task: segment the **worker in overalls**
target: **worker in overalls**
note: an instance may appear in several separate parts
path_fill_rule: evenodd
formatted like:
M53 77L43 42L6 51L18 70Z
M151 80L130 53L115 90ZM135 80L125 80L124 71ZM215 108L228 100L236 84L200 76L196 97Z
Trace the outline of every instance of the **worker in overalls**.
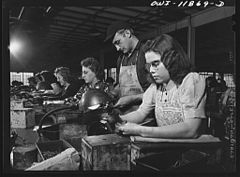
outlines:
M117 84L113 92L116 94L119 99L115 105L115 107L120 109L123 114L136 110L141 103L144 91L148 88L152 81L151 75L145 66L146 62L142 48L142 43L134 34L133 30L129 24L121 21L118 21L113 23L108 27L107 32L107 36L105 41L111 41L118 51L122 52L117 61L117 76L116 80Z
M146 61L150 66L150 71L155 81L145 92L143 96L143 101L138 110L125 115L120 116L122 120L127 121L127 123L119 125L118 129L124 133L122 134L139 135L145 137L172 138L197 138L203 131L204 126L203 121L206 120L205 109L204 109L206 100L205 87L205 79L197 73L192 71L192 65L185 52L178 42L174 40L171 36L164 34L157 37L153 40L147 42L144 47L144 50ZM151 127L139 125L148 115L154 109L157 126L155 127Z

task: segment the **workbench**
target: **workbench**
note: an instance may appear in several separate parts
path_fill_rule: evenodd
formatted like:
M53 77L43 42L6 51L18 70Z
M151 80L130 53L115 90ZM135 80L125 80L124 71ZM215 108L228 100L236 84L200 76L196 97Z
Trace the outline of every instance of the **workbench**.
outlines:
M72 122L67 124L67 120L80 119L81 113L77 111L70 111L66 112L62 111L54 116L56 119L53 123L57 123L57 132L58 136L53 140L48 140L49 142L57 140L65 140L78 152L80 159L80 166L78 170L110 170L139 171L143 170L164 171L171 171L188 170L190 169L195 170L203 168L207 166L200 168L200 164L210 165L217 164L221 161L222 147L221 141L212 143L186 143L154 142L146 142L130 141L130 137L123 137L115 134L111 134L92 136L87 136L87 132L86 125ZM22 145L37 145L39 138L37 132L33 130L33 126L26 126L21 128L17 128L11 127L11 129L16 131L18 135L22 138ZM50 104L39 105L35 105L31 108L40 115L54 109L65 107L65 104L60 104L48 103ZM12 105L11 109L21 109L25 110L27 108L21 108L25 105L19 101ZM30 164L20 166L22 170L26 169Z

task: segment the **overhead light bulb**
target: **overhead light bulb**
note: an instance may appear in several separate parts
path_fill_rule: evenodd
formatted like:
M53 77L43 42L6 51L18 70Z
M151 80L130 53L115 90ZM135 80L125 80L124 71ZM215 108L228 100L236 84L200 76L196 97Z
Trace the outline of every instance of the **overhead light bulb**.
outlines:
M11 41L10 44L9 49L12 54L15 55L18 53L20 52L18 51L20 51L22 46L20 42L21 41L13 40L15 41Z

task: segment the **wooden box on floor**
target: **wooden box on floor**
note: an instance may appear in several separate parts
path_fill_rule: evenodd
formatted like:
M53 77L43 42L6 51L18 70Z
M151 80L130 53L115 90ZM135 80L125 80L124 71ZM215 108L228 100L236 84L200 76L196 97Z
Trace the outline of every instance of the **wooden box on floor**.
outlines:
M33 163L37 161L37 150L35 145L33 144L28 144L30 145L18 146L14 147L13 150L13 168L16 169L20 170L24 170L31 166Z
M126 170L126 171L130 170L130 142L129 138L123 137L116 134L105 134L107 135L88 136L82 139L82 169L85 170Z
M11 110L10 121L11 119L11 128L29 128L35 126L35 111L31 108L20 108L22 109Z
M72 147L69 143L64 140L52 140L54 141L40 142L36 143L36 147L38 151L37 158L38 162L40 162L50 158L59 154L69 148L73 148Z
M81 125L72 123L70 124L62 124L59 126L60 132L60 136L59 134L60 139L63 139L70 143L80 154L81 152L81 142L83 137L87 136L87 126L85 125Z
M63 140L58 140L54 141L50 141L46 142L36 143L36 145L38 152L37 158L39 163L34 164L34 165L27 169L25 170L30 171L64 171L73 170L75 171L79 169L79 167L80 157L78 153L70 144Z

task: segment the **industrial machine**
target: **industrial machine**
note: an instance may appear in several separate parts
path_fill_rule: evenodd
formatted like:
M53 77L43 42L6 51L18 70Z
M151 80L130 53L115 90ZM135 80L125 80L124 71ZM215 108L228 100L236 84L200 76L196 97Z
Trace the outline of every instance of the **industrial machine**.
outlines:
M105 134L114 133L115 129L115 122L122 122L118 115L118 111L113 107L115 101L106 93L98 89L89 89L82 95L81 99L68 99L65 107L58 108L50 111L43 116L40 121L38 131L39 137L49 136L53 136L58 130L58 125L53 125L50 127L42 128L42 126L47 117L55 112L65 110L80 110L82 114L78 120L73 121L78 124L83 124L87 125L88 136L93 135L100 135ZM52 138L54 137L50 137L50 139Z

